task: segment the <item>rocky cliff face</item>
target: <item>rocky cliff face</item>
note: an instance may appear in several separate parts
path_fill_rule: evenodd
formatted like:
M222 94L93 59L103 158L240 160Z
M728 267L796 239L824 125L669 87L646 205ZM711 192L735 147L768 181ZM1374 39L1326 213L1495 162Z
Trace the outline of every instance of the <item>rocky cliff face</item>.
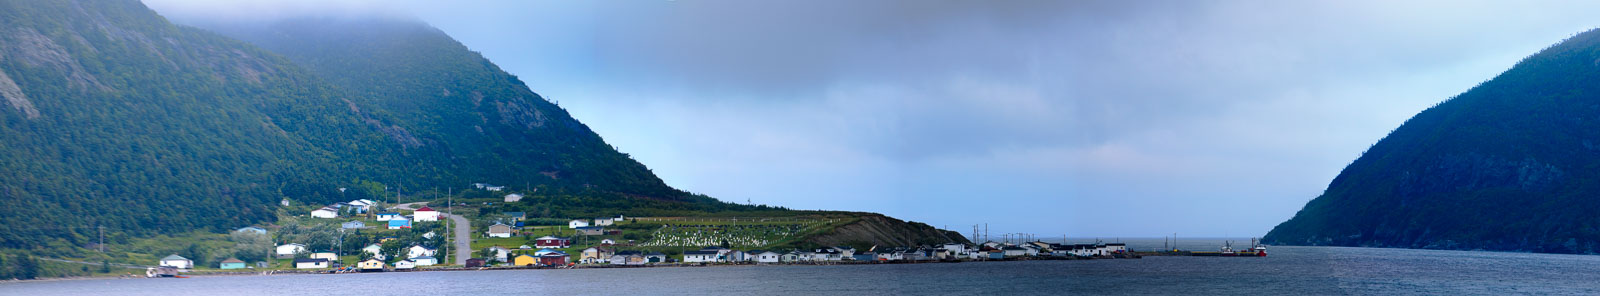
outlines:
M1357 246L1581 253L1600 253L1600 222L1592 218L1600 214L1600 161L1600 57L1600 32L1589 30L1528 57L1500 75L1416 115L1373 146L1343 170L1322 195L1309 202L1303 210L1265 235L1265 242L1275 244Z

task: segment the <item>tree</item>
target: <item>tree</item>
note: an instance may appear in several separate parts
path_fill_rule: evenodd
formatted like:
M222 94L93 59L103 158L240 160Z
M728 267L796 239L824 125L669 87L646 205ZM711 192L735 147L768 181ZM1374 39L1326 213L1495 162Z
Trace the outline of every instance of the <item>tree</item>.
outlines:
M28 254L23 254L19 256L13 276L17 279L35 279L39 274L39 263Z

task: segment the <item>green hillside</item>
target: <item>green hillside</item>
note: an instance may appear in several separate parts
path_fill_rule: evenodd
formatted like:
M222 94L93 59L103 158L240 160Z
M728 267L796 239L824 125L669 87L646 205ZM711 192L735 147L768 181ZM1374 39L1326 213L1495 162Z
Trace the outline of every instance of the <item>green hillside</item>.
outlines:
M274 224L324 204L361 198L414 201L443 199L446 192L493 209L484 212L523 211L538 219L610 216L727 216L872 215L866 213L800 212L774 207L730 204L671 188L640 163L617 150L566 111L528 89L524 83L440 31L414 20L299 20L270 24L233 24L202 29L174 25L136 1L0 1L0 172L0 250L23 250L36 256L102 259L140 264L169 252L206 253L204 260L225 259L226 230L245 226ZM893 219L876 221L917 230L892 241L931 241L930 228ZM98 247L103 232L106 245L122 247L127 254L81 256ZM507 191L530 195L520 203L494 204ZM503 193L464 188L479 182L507 186ZM854 235L850 242L874 239Z
M1498 76L1416 115L1376 144L1345 168L1320 196L1309 202L1303 210L1265 235L1265 242L1277 244L1497 250L1566 253L1600 253L1600 222L1594 219L1600 208L1600 162L1600 31L1587 31L1526 58Z

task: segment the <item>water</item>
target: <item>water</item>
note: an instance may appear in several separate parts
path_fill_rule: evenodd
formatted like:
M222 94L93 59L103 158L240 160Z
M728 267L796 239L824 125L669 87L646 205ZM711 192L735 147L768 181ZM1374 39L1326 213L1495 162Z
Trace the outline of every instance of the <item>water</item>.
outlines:
M0 283L0 295L297 295L342 294L405 295L440 293L473 295L574 294L768 295L867 294L1006 294L1010 293L1171 295L1251 294L1255 295L1402 294L1600 294L1600 281L1593 281L1593 275L1600 274L1600 256L1328 247L1276 247L1264 258L1186 257L1147 257L1143 259L1056 261L982 262L969 263L817 266L756 266L667 268L426 272L366 274L195 277L187 279L122 279L43 281Z

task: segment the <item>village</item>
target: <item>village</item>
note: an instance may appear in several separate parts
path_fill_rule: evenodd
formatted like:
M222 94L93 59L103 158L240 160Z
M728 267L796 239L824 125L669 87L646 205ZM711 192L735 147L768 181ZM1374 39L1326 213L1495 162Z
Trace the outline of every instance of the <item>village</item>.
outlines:
M979 244L950 243L914 246L801 246L795 242L800 234L852 222L841 217L634 217L618 216L554 221L548 218L530 219L525 212L498 212L485 214L454 216L419 202L394 205L365 198L319 206L302 205L309 209L298 225L337 227L336 237L274 234L267 227L249 226L233 230L234 235L272 238L271 254L261 261L249 262L231 257L209 266L196 266L194 260L174 254L162 258L146 271L148 277L179 277L191 274L327 273L522 268L584 268L672 266L810 264L851 264L1119 258L1138 258L1122 243L1065 244L1040 242L986 242ZM493 210L493 202L475 201L450 205ZM513 193L496 199L505 203L520 202L525 196ZM473 185L484 191L499 192L505 187L479 183ZM372 241L358 248L346 240L371 237ZM444 226L454 220L483 226L460 225ZM280 231L300 231L295 228L278 227ZM458 237L468 238L466 242L450 240ZM291 206L286 198L282 206ZM472 233L442 233L447 231Z

